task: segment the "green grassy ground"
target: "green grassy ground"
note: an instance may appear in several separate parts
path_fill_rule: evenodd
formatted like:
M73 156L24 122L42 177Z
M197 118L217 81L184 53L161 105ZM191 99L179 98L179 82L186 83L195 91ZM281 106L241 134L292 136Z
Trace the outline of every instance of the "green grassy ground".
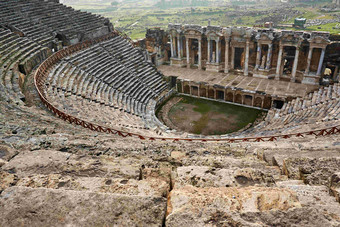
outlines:
M330 23L328 24L317 26L312 26L307 28L308 30L313 31L327 31L331 33L332 34L340 34L340 25L338 29L336 29L336 27L337 23Z
M192 121L189 123L193 125L191 133L200 134L204 131L210 133L204 133L207 134L216 135L230 133L234 131L238 131L239 129L243 128L249 124L254 122L263 112L263 111L225 103L218 102L184 96L181 96L182 100L171 108L169 112L169 117L175 125L182 122L187 123L187 121ZM191 113L188 109L187 103L194 106L192 110L200 115L199 120L192 120L190 115ZM174 120L174 117L179 118ZM210 126L208 130L205 129Z
M268 16L267 14L261 14L261 10L271 9L272 5L268 5L264 8L248 8L247 12L258 11L260 14L256 16L235 16L231 17L226 15L226 12L231 11L239 10L240 5L244 5L244 3L234 1L230 6L227 0L223 3L211 0L208 6L184 7L177 7L164 9L157 7L157 0L148 0L136 1L132 0L126 1L120 1L118 5L112 6L110 0L104 0L100 2L87 0L79 0L74 2L70 1L69 5L75 8L100 14L110 19L116 28L124 32L134 39L145 38L146 28L159 27L166 29L169 23L198 24L206 26L211 19L211 25L232 26L253 26L256 21ZM308 19L330 19L334 18L334 14L339 14L340 12L325 13L320 11L315 5L327 5L330 0L322 0L311 4L298 5L295 9L302 12L295 17L304 17ZM312 29L329 31L332 35L340 32L334 29L334 24L321 25L322 29L318 29L313 27L306 29L308 30ZM294 23L294 17L289 21L281 22L283 23Z

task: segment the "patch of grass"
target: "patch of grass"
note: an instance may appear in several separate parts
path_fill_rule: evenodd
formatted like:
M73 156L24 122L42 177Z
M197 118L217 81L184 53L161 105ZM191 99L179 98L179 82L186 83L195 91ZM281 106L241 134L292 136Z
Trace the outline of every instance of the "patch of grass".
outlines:
M250 123L253 123L260 115L263 111L236 105L207 100L185 96L180 96L182 97L182 101L173 106L169 112L169 116L176 116L176 119L178 122L183 121L190 121L190 116L187 116L187 105L182 104L189 104L194 106L193 111L200 113L201 117L198 120L190 122L193 126L191 133L200 134L207 128L209 124L219 125L219 127L210 129L209 134L215 135L229 133L233 132L245 127ZM236 119L233 121L228 121L228 119Z
M326 24L318 26L313 26L306 28L309 30L316 31L320 30L318 31L326 31L331 33L332 34L340 34L340 29L334 29L338 23L328 23L330 24ZM321 29L318 28L320 27Z
M132 40L134 40L141 39L145 37L146 31L144 30L140 31L139 30L135 31L132 31L129 35Z

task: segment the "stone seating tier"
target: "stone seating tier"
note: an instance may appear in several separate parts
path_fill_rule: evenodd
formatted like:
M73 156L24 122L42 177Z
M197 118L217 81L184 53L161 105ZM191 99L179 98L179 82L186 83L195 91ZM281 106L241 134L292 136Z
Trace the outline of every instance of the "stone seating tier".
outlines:
M18 1L12 0L0 2L0 14L1 16L0 25L14 27L25 34L24 35L41 45L51 47L57 32L63 34L70 40L78 40L80 34L82 34L89 37L107 34L112 31L112 25L103 17L84 12L78 11L59 3L34 0L27 1L21 0Z
M23 70L27 70L40 62L47 57L48 51L47 49L24 37L21 37L13 33L8 30L2 29L0 37L0 67L1 81L2 91L4 92L3 96L7 96L6 100L21 104L24 97L19 86L19 75L20 73L18 69L19 64L23 69Z

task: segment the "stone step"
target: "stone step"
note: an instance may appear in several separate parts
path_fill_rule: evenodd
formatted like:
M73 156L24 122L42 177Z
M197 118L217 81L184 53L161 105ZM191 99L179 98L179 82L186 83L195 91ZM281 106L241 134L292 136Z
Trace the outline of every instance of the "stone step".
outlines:
M4 208L0 215L0 225L5 226L17 226L24 222L34 226L43 224L46 225L54 225L56 222L62 225L101 226L111 224L119 226L161 226L163 222L166 210L166 199L161 197L147 196L133 196L117 194L97 193L56 189L38 189L23 187L11 187L2 192L0 200L0 207Z

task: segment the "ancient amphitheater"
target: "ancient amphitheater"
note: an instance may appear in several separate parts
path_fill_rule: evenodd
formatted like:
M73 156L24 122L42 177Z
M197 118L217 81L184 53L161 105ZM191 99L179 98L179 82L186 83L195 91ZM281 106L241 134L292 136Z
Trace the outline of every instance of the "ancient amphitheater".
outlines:
M75 10L54 0L0 0L0 213L0 226L340 226L340 92L339 77L340 55L340 38L324 32L281 31L272 29L228 28L209 26L170 24L167 31L155 28L148 31L145 39L134 42L125 35L115 30L109 20L96 15ZM156 118L156 110L176 93L256 108L268 111L265 118L250 127L228 134L209 136L197 135L172 129Z

